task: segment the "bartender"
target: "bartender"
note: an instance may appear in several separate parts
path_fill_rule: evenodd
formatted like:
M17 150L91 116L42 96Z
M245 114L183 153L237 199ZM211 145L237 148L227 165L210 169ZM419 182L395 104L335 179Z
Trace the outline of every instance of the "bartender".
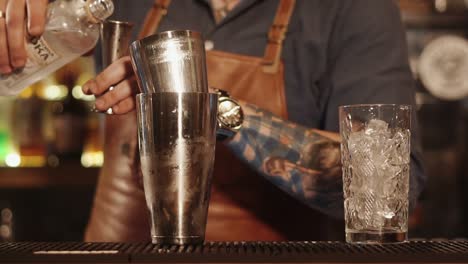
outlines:
M232 117L234 121L231 134L218 144L206 235L207 240L309 240L334 239L327 230L328 223L343 217L343 199L339 149L338 122L338 106L351 104L388 103L414 105L414 84L408 63L405 36L398 9L394 1L352 0L188 0L184 1L152 0L129 1L115 0L117 13L115 19L133 21L140 26L140 37L167 30L188 29L202 32L206 41L209 86L227 90L226 98L239 105L243 113ZM138 168L134 95L138 90L129 57L124 57L111 65L83 86L83 92L101 96L96 101L96 108L103 111L111 107L116 116L108 117L105 150L105 163L101 172L93 209L86 234L86 241L148 241L150 236L146 204L138 176ZM21 67L25 54L19 46L17 36L22 29L15 24L0 18L0 71ZM421 153L418 141L417 124L413 119L410 188L410 203L413 207L426 179L421 165ZM11 11L21 3L26 6L30 14L27 27L30 34L40 34L43 28L44 0L0 0L0 10Z

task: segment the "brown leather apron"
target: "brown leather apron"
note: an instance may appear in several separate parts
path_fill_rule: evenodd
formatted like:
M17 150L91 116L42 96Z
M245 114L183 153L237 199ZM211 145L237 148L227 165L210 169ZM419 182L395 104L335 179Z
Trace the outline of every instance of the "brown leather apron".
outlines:
M277 188L240 161L222 144L218 144L206 234L206 240L291 240L318 239L317 230L320 226L318 214ZM133 113L123 117L108 117L105 150L105 163L101 173L91 218L86 235L86 240L95 241L131 241L148 240L150 235L147 212L143 193L137 181L131 174L134 167L136 143L135 118ZM247 101L286 119L287 115L285 96L283 64L280 59L282 45L290 18L295 4L295 0L280 0L275 18L268 34L269 40L263 57L246 56L219 51L207 51L207 62L209 86L228 90L233 97ZM154 6L147 16L140 37L156 32L160 21L166 13L170 0L157 0ZM122 145L129 148L126 156L125 149Z

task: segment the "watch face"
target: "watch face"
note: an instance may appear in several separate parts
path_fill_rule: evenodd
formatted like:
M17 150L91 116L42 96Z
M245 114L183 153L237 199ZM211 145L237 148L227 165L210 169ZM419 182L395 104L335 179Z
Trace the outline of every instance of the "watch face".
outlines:
M241 107L235 102L229 99L221 99L218 109L219 113L218 117L220 122L221 122L226 126L231 129L239 129L242 124L243 120L243 113Z

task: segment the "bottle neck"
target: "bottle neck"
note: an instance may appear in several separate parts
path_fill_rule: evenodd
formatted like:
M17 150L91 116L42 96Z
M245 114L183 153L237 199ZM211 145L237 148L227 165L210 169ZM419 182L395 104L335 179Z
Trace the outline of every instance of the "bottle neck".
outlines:
M88 19L93 23L101 23L113 14L114 10L114 5L112 1L113 0L87 0L85 4L85 9L87 13Z

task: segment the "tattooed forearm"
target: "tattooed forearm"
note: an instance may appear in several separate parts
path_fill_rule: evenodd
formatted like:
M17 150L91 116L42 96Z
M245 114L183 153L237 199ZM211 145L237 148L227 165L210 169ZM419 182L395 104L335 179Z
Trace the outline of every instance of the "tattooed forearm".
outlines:
M340 157L340 147L339 138L336 134L324 132L304 127L281 119L252 105L244 104L245 120L242 128L239 132L227 145L242 159L247 162L270 181L280 188L311 206L325 213L336 216L342 216L342 183Z

